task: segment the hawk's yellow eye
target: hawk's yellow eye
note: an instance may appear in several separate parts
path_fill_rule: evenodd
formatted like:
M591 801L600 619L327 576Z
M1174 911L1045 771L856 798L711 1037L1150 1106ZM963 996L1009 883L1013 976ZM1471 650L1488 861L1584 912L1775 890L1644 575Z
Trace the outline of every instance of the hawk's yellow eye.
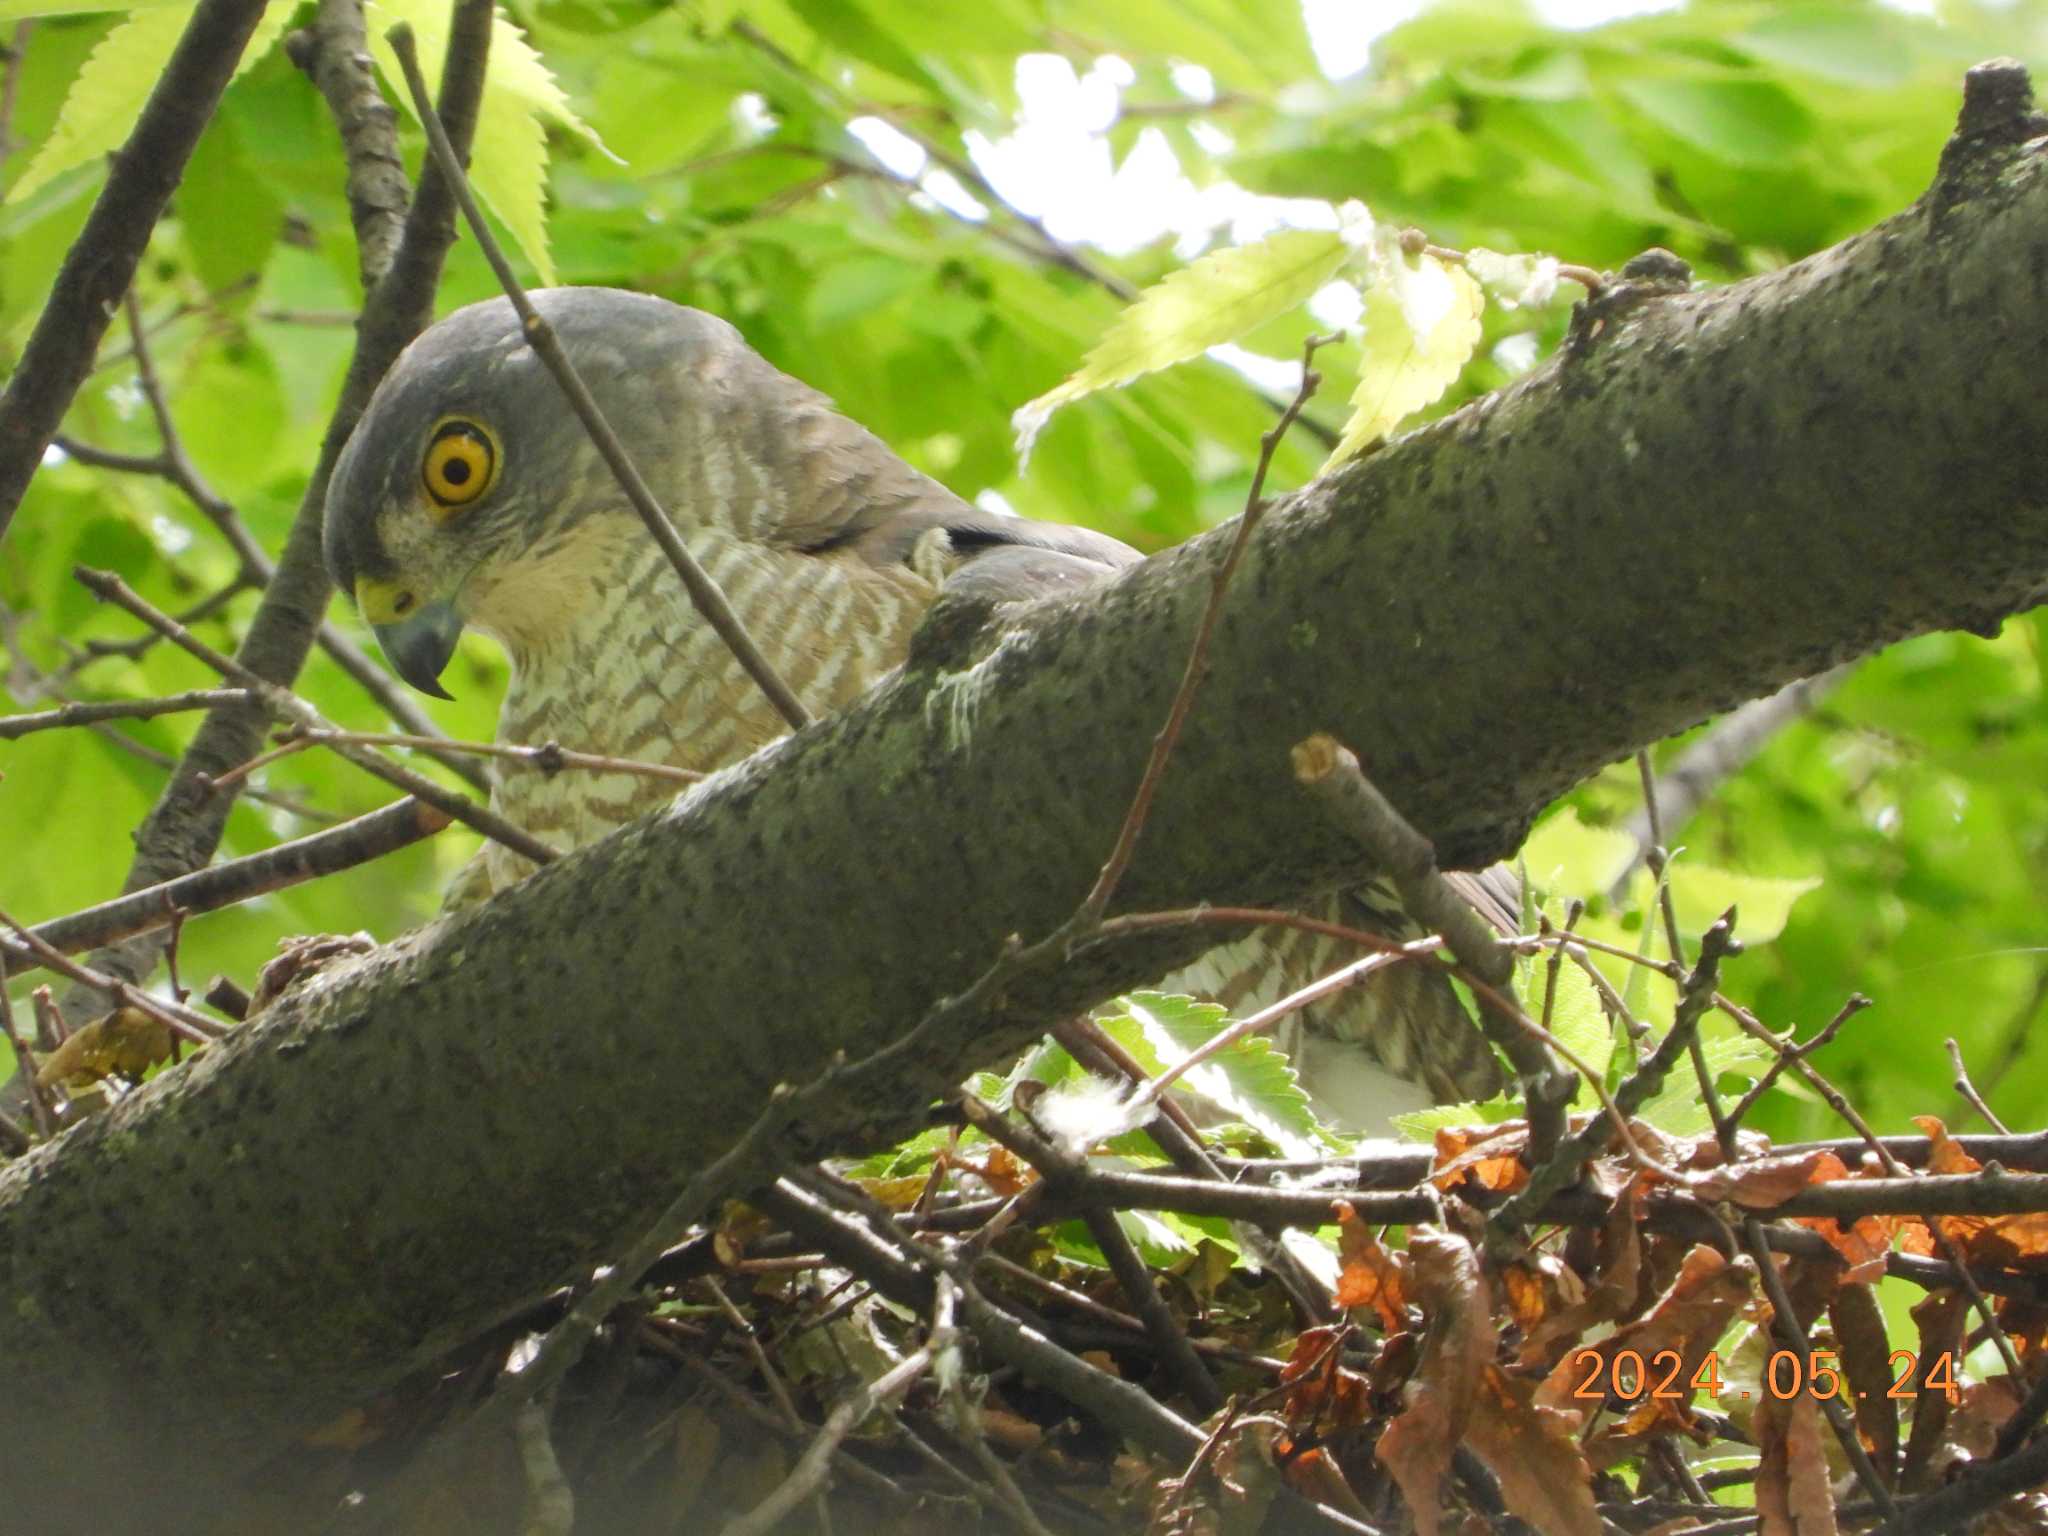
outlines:
M497 453L494 439L480 426L467 420L453 419L441 423L434 431L423 458L421 474L426 491L439 509L452 510L476 501L492 485L497 469Z

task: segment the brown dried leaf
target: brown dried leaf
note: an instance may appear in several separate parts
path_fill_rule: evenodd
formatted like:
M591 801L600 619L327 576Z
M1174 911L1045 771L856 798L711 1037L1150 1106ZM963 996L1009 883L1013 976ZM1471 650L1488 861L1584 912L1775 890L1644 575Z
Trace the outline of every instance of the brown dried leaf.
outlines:
M1836 1217L1796 1218L1798 1223L1820 1234L1843 1258L1849 1267L1841 1279L1848 1284L1870 1284L1883 1275L1885 1260L1901 1223L1894 1217L1864 1216L1845 1226ZM1833 1153L1823 1153L1817 1158L1810 1183L1816 1185L1853 1176Z
M1467 1443L1495 1475L1509 1510L1545 1536L1600 1536L1602 1526L1595 1507L1591 1470L1576 1440L1583 1420L1579 1413L1539 1407L1533 1403L1533 1384L1508 1377L1499 1367L1488 1362L1484 1367L1466 1432Z
M1439 1491L1454 1449L1466 1434L1484 1368L1493 1358L1498 1338L1487 1308L1477 1258L1469 1243L1445 1234L1418 1232L1411 1237L1412 1293L1429 1320L1421 1362L1404 1393L1406 1404L1380 1437L1375 1454L1398 1483L1420 1536L1437 1536L1443 1515Z
M1950 1136L1943 1121L1936 1116L1915 1116L1914 1122L1930 1140L1930 1153L1927 1171L1936 1174L1962 1174L1980 1171L1983 1165Z
M1430 1177L1446 1193L1467 1176L1485 1190L1503 1194L1515 1193L1527 1183L1529 1174L1520 1158L1527 1141L1527 1124L1518 1119L1485 1126L1438 1129L1435 1134L1435 1157Z
M2023 1213L1997 1216L1945 1216L1936 1218L1939 1233L1959 1248L1967 1262L1993 1267L2039 1267L2048 1256L2048 1213ZM1983 1166L1955 1141L1937 1117L1923 1116L1914 1121L1930 1138L1929 1172L1944 1174L1967 1174L1981 1171ZM1903 1246L1910 1253L1938 1255L1942 1250L1923 1218L1906 1218Z
M1837 1528L1819 1405L1811 1395L1803 1392L1787 1397L1767 1395L1758 1405L1751 1424L1760 1451L1754 1494L1764 1536L1833 1536Z
M1524 1366L1556 1367L1558 1350L1578 1341L1589 1329L1628 1316L1637 1305L1642 1271L1641 1226L1634 1204L1642 1186L1638 1184L1615 1202L1602 1232L1602 1265L1598 1279L1579 1302L1554 1314L1530 1334L1520 1350L1519 1361Z
M1888 1486L1895 1483L1899 1438L1896 1400L1888 1396L1893 1382L1889 1341L1874 1289L1868 1285L1843 1285L1829 1305L1829 1315L1841 1356L1842 1371L1850 1392L1860 1438Z
M1942 1446L1950 1408L1945 1392L1924 1390L1921 1383L1938 1360L1947 1359L1951 1365L1962 1339L1969 1303L1959 1290L1933 1291L1910 1310L1920 1337L1914 1375L1922 1380L1907 1384L1914 1390L1911 1427L1899 1485L1910 1492L1932 1485L1935 1453Z
M1326 1326L1307 1329L1298 1338L1280 1380L1289 1387L1282 1410L1295 1438L1306 1438L1316 1427L1350 1427L1364 1422L1368 1413L1368 1394L1364 1377L1340 1364L1341 1343L1349 1329L1344 1326Z
M1573 1407L1598 1399L1578 1396L1579 1384L1590 1381L1604 1390L1614 1386L1614 1358L1625 1351L1637 1352L1658 1384L1668 1379L1682 1404L1691 1400L1693 1379L1736 1311L1749 1297L1754 1268L1746 1261L1730 1262L1705 1244L1694 1246L1684 1257L1677 1278L1646 1315L1616 1331L1598 1345L1571 1351L1557 1364L1538 1390L1536 1402L1550 1408ZM1657 1358L1675 1351L1679 1357L1675 1373Z
M1823 1179L1819 1176L1824 1158L1840 1170L1840 1160L1829 1152L1763 1157L1688 1176L1686 1186L1699 1198L1710 1201L1726 1200L1748 1208L1765 1209L1781 1204L1784 1200ZM1841 1177L1839 1171L1828 1176Z
M1339 1200L1332 1203L1339 1220L1341 1270L1334 1300L1342 1308L1372 1307L1379 1317L1384 1333L1393 1334L1407 1328L1405 1291L1408 1257L1385 1248L1348 1202Z

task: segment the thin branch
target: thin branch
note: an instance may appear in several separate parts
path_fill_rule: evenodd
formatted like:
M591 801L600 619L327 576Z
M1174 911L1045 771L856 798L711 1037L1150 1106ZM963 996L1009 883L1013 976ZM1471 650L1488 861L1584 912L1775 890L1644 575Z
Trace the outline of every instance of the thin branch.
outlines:
M56 1117L39 1077L36 1063L26 1042L19 1033L13 1013L11 1000L4 985L0 985L0 1031L4 1031L15 1057L17 1075L24 1089L37 1136L47 1141L55 1132Z
M2009 1134L2009 1130L1979 1093L1971 1079L1958 1042L1954 1037L1945 1040L1945 1045L1951 1064L1953 1075L1952 1085L1957 1093L1978 1112L1993 1131L2002 1134Z
M113 157L107 179L57 275L50 295L0 399L0 537L4 534L62 418L91 367L97 347L122 296L127 292L143 251L264 10L264 0L200 0L123 146Z
M1053 1141L1000 1115L969 1093L956 1099L972 1125L1031 1164L1050 1184L1054 1192L1069 1191L1082 1201L1084 1221L1175 1383L1204 1416L1221 1406L1224 1396L1159 1293L1151 1271L1109 1210L1087 1201L1086 1164Z
M865 1383L836 1406L786 1479L755 1508L725 1526L723 1536L767 1536L786 1515L822 1488L834 1453L853 1430L878 1407L895 1400L930 1367L934 1348L928 1344L913 1352L873 1382Z
M1654 801L1643 804L1621 827L1635 840L1638 852L1609 888L1610 900L1624 900L1626 889L1649 846L1661 840L1661 827L1681 831L1719 786L1745 766L1786 729L1806 717L1850 674L1852 663L1791 684L1768 697L1745 704L1707 729L1655 775Z
M1753 1107L1775 1084L1784 1071L1796 1062L1825 1047L1848 1021L1873 1004L1867 996L1857 993L1851 995L1826 1026L1806 1042L1794 1045L1788 1039L1779 1047L1770 1065L1728 1113L1731 1123L1740 1125Z
M1754 1215L1745 1217L1742 1226L1745 1246L1757 1267L1759 1278L1771 1305L1771 1327L1782 1345L1802 1360L1811 1358L1809 1339L1799 1321L1766 1242L1763 1222ZM1869 1497L1888 1518L1896 1514L1895 1502L1866 1450L1848 1410L1839 1396L1814 1394L1858 1480Z
M514 1420L514 1439L527 1485L527 1498L521 1526L521 1536L570 1536L574 1526L575 1498L554 1449L549 1427L548 1405L535 1400L524 1405Z
M205 1044L226 1034L226 1027L176 1002L156 997L120 979L103 974L79 964L41 941L32 931L0 909L0 925L12 929L19 940L37 956L43 964L74 981L103 994L115 1005L136 1009L194 1043Z
M468 225L521 320L526 340L553 376L637 513L680 577L691 602L793 730L810 723L810 714L758 649L728 601L687 548L573 366L554 331L533 306L485 222L453 148L435 116L409 27L401 23L387 34L398 55L440 171L452 189Z
M174 914L197 915L360 865L435 834L453 821L444 811L411 797L336 826L39 924L31 930L39 941L62 953L75 953L109 944L170 924ZM0 937L0 969L12 976L43 965L38 953Z
M117 575L80 566L74 569L74 577L102 600L112 601L154 628L197 659L254 693L268 711L300 723L309 730L336 730L311 705L202 642L133 592ZM354 765L424 801L489 838L538 863L551 862L557 852L488 807L481 806L368 750L338 745L333 749Z
M55 709L11 716L0 716L0 740L15 740L38 731L124 719L149 719L164 715L208 708L223 704L250 702L252 695L245 689L199 689L173 695L147 699L70 703Z
M494 757L511 761L549 776L570 769L628 774L682 784L696 783L708 776L703 772L634 759L568 750L551 741L536 746L462 741L401 733L361 732L332 729L291 728L281 744L214 778L217 787L235 783L263 766L312 747L399 747L436 753L444 751Z
M4 70L0 70L0 165L4 162L19 145L13 134L13 122L18 101L24 54L35 27L33 18L20 21L14 27L4 51Z
M1081 931L1099 924L1130 862L1168 762L1178 742L1208 664L1208 655L1231 582L1267 505L1262 490L1275 450L1321 382L1321 375L1310 366L1317 348L1337 338L1333 336L1311 336L1304 345L1300 387L1274 424L1261 438L1261 450L1234 537L1212 576L1209 594L1166 720L1155 737L1146 764L1109 856L1074 917Z

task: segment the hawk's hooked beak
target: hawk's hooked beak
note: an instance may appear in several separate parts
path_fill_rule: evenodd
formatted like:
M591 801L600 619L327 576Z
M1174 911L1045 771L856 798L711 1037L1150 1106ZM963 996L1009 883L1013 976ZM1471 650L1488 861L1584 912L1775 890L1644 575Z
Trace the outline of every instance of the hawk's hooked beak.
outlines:
M362 578L356 584L357 603L391 665L405 681L425 694L444 699L452 698L437 681L451 658L464 623L450 602L442 598L423 604L397 584Z

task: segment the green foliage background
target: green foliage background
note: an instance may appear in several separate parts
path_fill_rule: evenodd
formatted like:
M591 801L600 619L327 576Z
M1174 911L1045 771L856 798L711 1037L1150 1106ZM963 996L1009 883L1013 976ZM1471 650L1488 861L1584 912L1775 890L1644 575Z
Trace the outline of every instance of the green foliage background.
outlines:
M1382 37L1364 74L1327 81L1290 7L1221 0L707 0L525 0L510 9L610 156L558 123L549 128L547 240L559 281L641 288L727 315L772 361L827 391L911 460L969 497L993 488L1024 512L1091 525L1154 549L1237 512L1270 408L1234 371L1205 361L1061 411L1020 473L1009 416L1071 371L1122 307L1108 287L1059 260L1036 227L977 188L987 216L962 219L878 162L848 123L880 115L956 163L1015 124L1019 54L1121 55L1136 73L1105 136L1117 158L1158 134L1198 187L1226 179L1263 194L1366 203L1444 245L1535 251L1610 269L1649 245L1669 246L1718 283L1794 260L1905 207L1926 183L1954 116L1963 68L1996 53L2048 65L2048 5L1941 4L1935 19L1861 3L1703 3L1581 31L1556 30L1516 3L1440 4ZM1916 1113L1958 1114L1941 1040L1957 1037L1995 1107L2018 1128L2048 1119L2048 1052L2027 1045L2048 981L2044 838L2048 838L2048 714L2042 709L2043 618L2034 613L1991 640L1931 635L1874 659L1677 834L1693 860L1748 874L1823 880L1794 906L1781 938L1735 963L1728 986L1775 1026L1817 1027L1856 989L1877 1000L1821 1063L1886 1130ZM280 546L339 382L359 293L337 136L316 92L274 48L231 89L145 262L141 291L171 401L193 459L269 549ZM161 606L183 610L235 580L236 562L214 530L162 482L51 462L0 549L7 709L40 708L85 643L134 634L68 580L77 561L114 568ZM58 915L117 891L141 820L194 721L180 716L99 733L74 730L0 744L0 906L28 921ZM282 934L363 928L385 937L425 919L469 843L452 832L373 866L192 924L181 951L187 983L221 970L248 981ZM89 162L0 207L0 352L16 357L102 174ZM28 23L2 183L17 183L89 54L120 18L82 13ZM158 445L120 326L66 426L88 444L145 455ZM213 681L162 648L78 664L63 683L74 698L155 694ZM265 771L263 786L343 817L389 797L349 767L307 752ZM504 662L474 640L448 679L459 700L433 711L454 735L489 737ZM1443 408L1512 376L1495 343L1529 331L1547 351L1566 320L1562 302L1540 312L1489 309L1482 352ZM334 718L372 729L382 717L317 653L300 687ZM1639 798L1633 769L1615 769L1572 797L1584 822L1616 822ZM294 815L243 802L224 851L243 854L306 828ZM1144 286L1183 262L1165 240L1126 256L1082 251L1091 267ZM1356 338L1324 351L1321 415L1336 424L1358 357ZM1819 1104L1780 1094L1762 1118L1779 1135L1835 1134ZM496 291L472 245L452 260L443 309ZM1291 358L1314 323L1300 310L1244 339L1254 350ZM1322 453L1298 433L1275 463L1277 485L1302 483ZM199 629L225 647L256 602L245 590ZM1206 105L1175 85L1176 62L1208 69L1218 95ZM1725 580L1742 585L1742 551L1728 551ZM1544 593L1567 610L1599 592Z

